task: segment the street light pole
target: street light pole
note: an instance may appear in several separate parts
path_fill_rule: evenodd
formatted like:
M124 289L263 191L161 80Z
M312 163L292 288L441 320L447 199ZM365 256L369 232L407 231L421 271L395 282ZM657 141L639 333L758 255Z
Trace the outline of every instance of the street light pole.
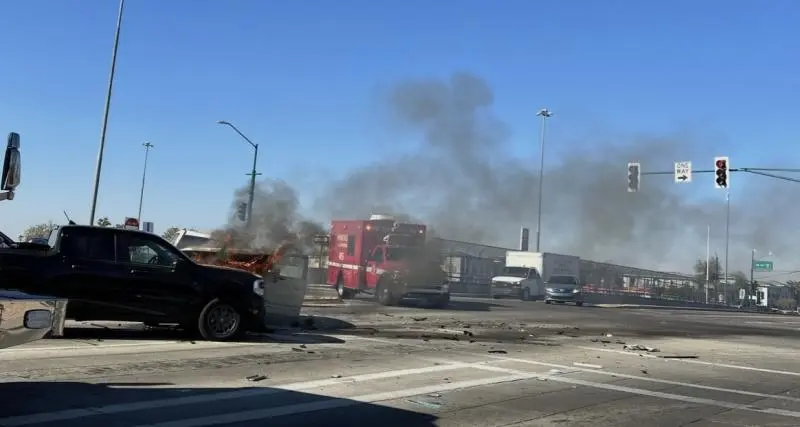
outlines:
M730 195L729 190L726 190L726 215L725 238L725 271L724 273L725 277L725 281L723 285L723 291L724 299L726 306L728 303L728 295L727 291L729 276L728 277L729 255L729 239L730 235L729 231L730 221Z
M231 128L241 137L253 147L254 151L252 171L248 174L251 178L249 192L247 210L246 227L249 228L251 224L255 189L255 184L256 176L261 174L256 172L258 153L258 144L254 143L246 136L234 125L227 121L221 120L216 122L221 125L225 125Z
M542 211L543 189L543 173L544 163L545 143L546 119L552 116L552 112L546 108L542 108L536 115L541 117L540 151L540 165L538 183L538 194L537 198L538 210L536 236L536 252L540 252L541 234Z
M146 175L147 169L149 150L155 146L148 141L146 141L143 145L145 148L145 153L144 166L143 170L141 187L139 205L137 218L141 224L142 220L141 216L142 210L143 199L145 184Z
M105 102L103 123L102 125L99 149L97 157L92 202L90 212L90 217L89 224L94 224L99 187L107 129L115 72L117 55L123 15L124 7L124 0L120 0L112 56L111 68L109 78Z

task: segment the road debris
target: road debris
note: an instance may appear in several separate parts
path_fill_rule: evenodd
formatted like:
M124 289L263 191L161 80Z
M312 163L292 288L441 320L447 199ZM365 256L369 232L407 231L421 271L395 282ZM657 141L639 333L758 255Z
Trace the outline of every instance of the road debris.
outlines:
M413 404L425 407L431 409L437 410L441 408L441 403L437 402L430 402L422 400L412 399L407 399L406 401Z
M577 362L573 362L574 367L575 366L587 368L596 369L603 369L603 366L594 364L590 364Z
M428 317L412 317L412 320L419 322L424 321L428 319Z
M261 381L267 379L267 376L258 374L260 375L253 375L246 377L247 380L252 382L256 382Z
M652 353L656 352L660 352L660 350L659 349L654 347L650 347L638 344L633 344L629 345L627 344L623 346L624 351L625 350L632 351L642 351Z
M493 354L507 354L507 352L506 350L496 349L491 349L493 350L488 350L488 353Z
M330 376L332 377L330 378L342 378L342 375L340 374L335 374Z
M667 359L696 359L699 357L695 355L659 355L658 358Z

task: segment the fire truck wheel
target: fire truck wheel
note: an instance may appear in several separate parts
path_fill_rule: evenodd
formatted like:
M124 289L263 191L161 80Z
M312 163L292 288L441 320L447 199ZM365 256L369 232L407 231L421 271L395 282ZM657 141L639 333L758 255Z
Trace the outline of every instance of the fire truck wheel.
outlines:
M226 303L218 299L214 299L204 307L199 316L197 326L198 331L203 339L210 341L225 341L233 339L237 337L245 331L242 325L242 317L238 310L232 305Z
M391 306L396 304L397 300L395 296L392 292L389 285L383 280L379 279L376 289L375 294L376 301L380 304L386 306Z

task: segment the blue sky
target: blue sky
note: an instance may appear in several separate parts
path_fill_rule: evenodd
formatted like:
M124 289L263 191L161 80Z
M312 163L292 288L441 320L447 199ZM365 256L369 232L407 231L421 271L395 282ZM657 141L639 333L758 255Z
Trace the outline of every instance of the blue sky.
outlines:
M339 174L412 143L392 134L376 106L376 96L390 84L409 77L445 76L462 69L486 77L496 92L496 112L513 130L509 147L519 157L534 154L539 129L534 112L545 105L557 113L549 129L549 140L572 140L600 129L624 133L666 134L683 131L714 137L735 165L798 164L795 145L800 138L800 82L800 3L793 1L548 1L407 0L403 1L129 0L126 5L97 214L117 221L136 214L145 140L153 142L143 216L161 230L173 224L209 229L226 221L233 188L246 184L252 150L229 129L214 124L217 119L229 120L262 146L259 172L291 182L310 201L323 178ZM28 225L49 220L61 222L64 209L76 220L87 222L118 3L110 0L60 1L28 0L0 2L4 36L0 37L0 132L17 131L22 135L24 167L17 200L2 205L2 229L14 237ZM555 146L549 156L562 158L577 147ZM710 164L711 159L689 159ZM659 169L672 168L668 160Z

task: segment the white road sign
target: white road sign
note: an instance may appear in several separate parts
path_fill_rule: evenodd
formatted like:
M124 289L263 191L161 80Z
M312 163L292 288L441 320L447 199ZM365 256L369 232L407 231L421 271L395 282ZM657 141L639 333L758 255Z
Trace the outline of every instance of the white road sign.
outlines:
M674 179L676 183L690 183L692 180L692 166L690 161L682 161L680 162L675 162L674 167Z

